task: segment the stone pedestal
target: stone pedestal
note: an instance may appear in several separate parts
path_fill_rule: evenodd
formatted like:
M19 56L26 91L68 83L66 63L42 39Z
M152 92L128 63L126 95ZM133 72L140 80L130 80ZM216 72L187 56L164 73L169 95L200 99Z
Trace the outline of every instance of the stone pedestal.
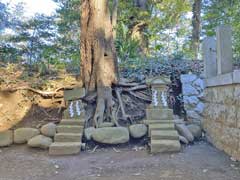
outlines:
M176 152L180 151L181 146L178 138L179 138L178 134L175 128L173 120L173 110L168 108L167 97L167 84L170 84L170 79L166 77L159 77L157 78L149 79L147 82L150 87L151 85L152 93L152 102L150 106L146 109L146 114L147 118L148 119L143 122L148 126L148 134L150 138L150 147L151 153L157 153Z

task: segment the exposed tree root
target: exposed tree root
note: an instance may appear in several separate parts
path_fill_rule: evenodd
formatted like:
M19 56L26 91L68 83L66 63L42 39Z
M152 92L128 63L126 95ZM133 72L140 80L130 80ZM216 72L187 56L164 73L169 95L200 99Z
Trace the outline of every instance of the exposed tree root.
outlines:
M99 127L102 123L107 122L112 122L115 126L119 126L119 123L130 124L134 123L134 121L143 118L145 115L145 105L151 102L151 94L147 85L143 83L139 83L129 82L129 83L125 80L117 84L113 85L113 88L107 87L98 88L98 91L89 93L81 99L88 104L88 108L95 109L95 111L92 110L88 112L94 112L94 116L88 115L87 121L89 126ZM92 118L92 123L90 122Z

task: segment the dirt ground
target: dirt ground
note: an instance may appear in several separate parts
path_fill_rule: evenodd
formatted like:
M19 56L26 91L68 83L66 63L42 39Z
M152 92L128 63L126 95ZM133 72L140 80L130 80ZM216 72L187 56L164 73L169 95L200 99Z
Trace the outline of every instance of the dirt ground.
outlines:
M48 155L47 151L40 151L36 149L31 149L25 146L14 146L2 149L0 153L0 180L238 180L240 176L240 164L231 160L229 156L211 146L207 143L202 141L194 144L196 145L185 147L181 153L169 155L171 154L149 155L145 149L136 151L136 148L125 148L117 149L119 152L111 148L103 149L97 149L94 153L84 152L77 156L69 156L53 157Z

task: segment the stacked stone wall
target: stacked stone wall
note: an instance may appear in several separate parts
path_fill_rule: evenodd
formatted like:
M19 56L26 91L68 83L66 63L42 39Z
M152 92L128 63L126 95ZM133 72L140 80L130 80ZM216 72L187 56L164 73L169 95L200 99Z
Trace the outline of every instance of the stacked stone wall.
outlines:
M202 114L204 110L204 103L202 102L203 92L205 87L204 82L201 78L196 75L192 74L184 74L186 75L181 75L182 91L184 104L184 108L186 111L187 117L189 121L193 121L194 123L201 124L202 116Z
M228 154L232 156L236 159L240 160L240 84L229 84L229 85L209 87L205 89L205 105L203 125L204 129L207 133L208 140L218 148L224 151Z

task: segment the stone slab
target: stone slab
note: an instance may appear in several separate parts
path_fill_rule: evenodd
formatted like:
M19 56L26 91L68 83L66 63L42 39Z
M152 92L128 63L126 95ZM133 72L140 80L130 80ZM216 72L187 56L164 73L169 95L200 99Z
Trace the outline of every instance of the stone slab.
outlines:
M151 133L151 139L154 140L165 140L163 139L168 140L179 140L179 136L176 130L172 130L158 131L152 130Z
M155 154L158 153L164 153L179 152L181 149L181 145L179 141L180 140L151 140L151 153Z
M83 88L78 88L80 87L76 88L75 88L71 90L65 90L64 93L64 100L66 101L70 101L74 100L79 99L85 95L85 89Z
M57 128L57 132L60 133L82 133L83 131L83 126L71 125L58 125Z
M146 109L146 113L147 119L156 120L164 120L173 119L173 113L172 109Z
M152 124L167 124L175 122L172 120L144 120L143 123L147 125Z
M60 125L75 125L84 126L85 122L85 120L79 119L62 119L60 123Z
M214 37L206 37L203 41L203 46L202 44L203 49L203 53L204 67L204 74L206 78L208 78L213 77L217 75L217 64L216 45L216 41Z
M217 44L217 72L219 75L229 73L233 71L233 61L232 42L232 31L230 26L223 25L219 25L216 30Z
M206 79L206 87L222 86L225 85L233 84L233 73L227 73L229 74L224 74L220 75L210 78Z
M149 130L174 130L175 128L175 127L174 123L171 123L167 124L150 124L149 126Z
M57 133L54 137L54 141L57 142L81 142L82 138L82 134L80 133Z
M63 142L54 142L56 143L52 143L49 149L49 154L52 155L71 155L78 154L80 151L81 147L81 143L79 142L73 142L69 143Z

